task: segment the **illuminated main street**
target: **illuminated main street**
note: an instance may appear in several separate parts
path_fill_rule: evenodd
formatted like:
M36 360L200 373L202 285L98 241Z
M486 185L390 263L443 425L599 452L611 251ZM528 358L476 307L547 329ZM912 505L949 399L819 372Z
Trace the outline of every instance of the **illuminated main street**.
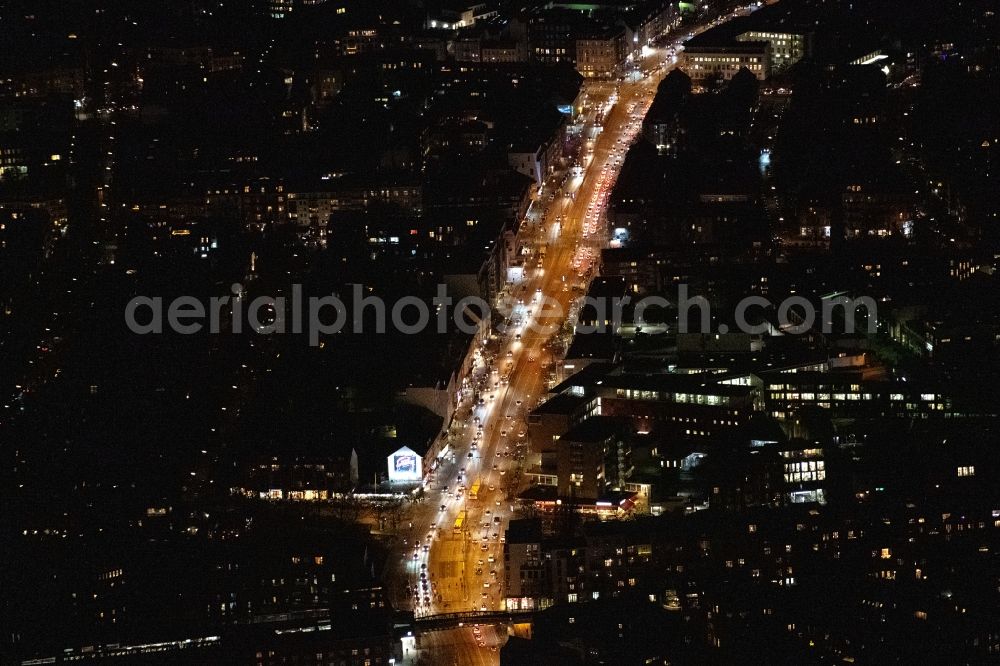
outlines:
M411 510L412 523L401 558L400 582L394 585L394 602L401 607L411 607L417 616L473 610L503 610L503 536L514 511L512 495L524 486L512 487L511 475L517 475L528 448L525 417L545 392L546 365L553 361L547 343L557 334L576 300L583 296L591 278L599 271L600 250L610 240L605 224L606 204L628 147L635 140L660 80L673 67L685 33L672 45L657 50L643 49L646 56L638 69L651 72L619 83L587 82L581 97L589 110L606 111L600 128L588 123L596 116L588 112L581 155L583 175L570 176L561 189L559 181L548 182L535 205L546 209L537 223L525 221L520 242L529 249L523 279L512 286L505 305L512 308L511 326L502 333L500 348L492 362L482 405L472 405L472 394L459 406L456 417L462 424L449 446L456 463L442 466L428 485L426 499ZM440 664L496 664L505 636L499 627L465 628L436 632L420 639L420 651ZM477 497L469 497L476 481L479 485ZM463 517L461 528L455 528L459 516Z

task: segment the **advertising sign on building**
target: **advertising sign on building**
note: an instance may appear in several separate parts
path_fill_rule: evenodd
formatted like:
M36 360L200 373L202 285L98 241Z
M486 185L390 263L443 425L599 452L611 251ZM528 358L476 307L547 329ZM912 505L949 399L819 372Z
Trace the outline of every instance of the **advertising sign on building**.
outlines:
M408 482L419 481L422 477L422 458L409 448L404 446L388 456L388 477L391 482Z

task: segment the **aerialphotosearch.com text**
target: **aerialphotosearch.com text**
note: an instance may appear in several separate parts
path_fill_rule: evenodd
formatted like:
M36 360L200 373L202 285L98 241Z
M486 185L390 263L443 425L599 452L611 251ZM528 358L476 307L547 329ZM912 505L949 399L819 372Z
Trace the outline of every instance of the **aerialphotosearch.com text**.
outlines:
M336 293L306 297L300 284L293 285L289 296L258 296L248 300L243 285L235 283L228 294L203 300L189 295L168 300L155 296L137 296L129 301L124 312L127 329L138 335L173 333L185 335L253 332L260 335L285 334L308 335L309 344L317 347L323 336L349 332L383 334L391 331L407 335L426 333L431 325L437 334L457 330L474 335L482 322L491 320L491 306L478 296L451 297L445 284L439 284L433 299L405 296L389 302L378 296L365 293L363 285L353 284L348 298ZM667 332L664 325L647 326L647 320L662 322L668 310L677 322L677 332L765 334L771 326L760 315L773 309L771 320L784 334L800 334L813 330L831 334L836 319L838 331L874 333L877 318L876 303L871 297L850 298L844 295L813 301L797 294L776 303L756 294L742 298L726 320L735 325L719 324L713 330L711 304L703 296L690 296L687 285L679 285L676 304L659 295L605 298L586 296L575 299L580 310L586 308L590 316L576 325L576 334L613 332L628 324L652 334ZM509 296L497 307L506 325L515 325L521 330L550 334L559 329L567 314L563 305L556 299L539 293L521 301Z

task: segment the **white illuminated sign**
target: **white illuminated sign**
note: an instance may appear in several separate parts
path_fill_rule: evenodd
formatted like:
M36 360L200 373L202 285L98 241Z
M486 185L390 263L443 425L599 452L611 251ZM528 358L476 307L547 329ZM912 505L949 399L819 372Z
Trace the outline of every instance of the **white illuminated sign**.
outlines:
M391 482L406 482L419 481L422 477L422 461L421 457L409 448L404 446L388 456L388 477Z

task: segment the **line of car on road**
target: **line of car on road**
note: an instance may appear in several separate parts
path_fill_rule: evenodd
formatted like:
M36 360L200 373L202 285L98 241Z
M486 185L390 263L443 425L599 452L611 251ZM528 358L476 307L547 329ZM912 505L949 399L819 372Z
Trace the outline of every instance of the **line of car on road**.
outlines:
M470 468L477 464L477 453L485 440L486 421L491 414L490 403L497 402L509 385L514 361L514 355L524 343L522 336L526 320L532 316L532 306L536 306L543 300L543 290L539 287L531 294L529 303L525 303L526 295L519 298L507 330L508 348L505 353L506 362L503 368L497 367L490 368L481 384L476 407L486 409L480 414L475 414L472 420L475 425L466 457ZM627 146L631 142L638 127L637 122L630 125L624 136L617 139L612 158L615 163L603 165L582 231L585 237L596 233L598 221L606 205L615 176L615 165L620 164ZM490 468L500 476L505 476L508 469L500 464L506 459L523 460L526 430L505 427L498 432L503 449L494 451L495 461ZM491 544L505 541L502 518L487 507L483 514L488 519L481 523L480 551L489 553ZM596 251L590 247L579 247L572 260L573 267L581 278L592 273ZM427 605L435 598L441 601L432 581L428 581L425 562L422 566L420 589L413 592L418 596L417 607ZM454 492L444 487L443 496L460 500L464 499L467 468L463 466L456 475L458 485ZM490 580L484 582L480 609L485 610L489 592L498 581L496 569L490 569ZM428 542L415 547L414 559L427 552L433 539L433 531L428 536ZM507 412L501 422L504 426L515 423L520 415ZM438 510L441 515L446 514L448 505L442 502ZM499 509L503 503L497 497L492 503ZM478 561L477 575L482 575L482 560ZM528 363L534 361L535 356L529 352L527 356ZM517 399L515 403L518 410L522 407L523 400ZM634 114L636 103L632 103L627 110ZM495 492L496 486L492 484L488 486L490 493ZM507 438L514 440L516 430L513 452ZM490 554L487 558L492 565L494 557ZM469 474L477 473L470 469Z

